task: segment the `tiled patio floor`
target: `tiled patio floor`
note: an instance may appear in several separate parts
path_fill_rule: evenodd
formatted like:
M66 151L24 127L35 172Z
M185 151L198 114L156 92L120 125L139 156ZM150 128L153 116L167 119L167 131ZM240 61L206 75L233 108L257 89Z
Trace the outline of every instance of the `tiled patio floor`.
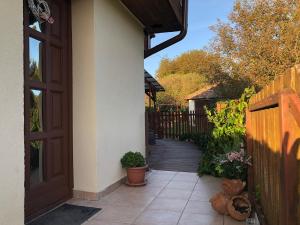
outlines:
M117 190L98 201L85 201L73 199L68 203L73 204L102 208L102 210L83 225L240 225L245 224L236 222L227 217L223 217L212 210L208 199L215 193L220 191L220 179L208 176L200 178L194 173L163 171L155 170L148 174L148 185L143 187L135 188L124 186L119 187Z

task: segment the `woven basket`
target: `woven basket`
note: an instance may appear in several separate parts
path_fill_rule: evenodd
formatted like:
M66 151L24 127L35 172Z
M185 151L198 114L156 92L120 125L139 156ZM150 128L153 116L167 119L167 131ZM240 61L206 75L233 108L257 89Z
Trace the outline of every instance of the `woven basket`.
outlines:
M227 210L229 215L234 219L240 221L244 221L250 216L251 212L251 204L249 200L245 197L241 195L233 197L232 197L230 201L228 201L227 206Z

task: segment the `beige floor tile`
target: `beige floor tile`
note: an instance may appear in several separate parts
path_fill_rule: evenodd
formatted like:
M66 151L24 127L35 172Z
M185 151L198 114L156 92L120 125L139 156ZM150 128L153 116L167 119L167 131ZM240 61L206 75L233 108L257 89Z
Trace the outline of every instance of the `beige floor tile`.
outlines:
M211 206L210 202L207 202L195 200L190 200L187 204L186 209L185 207L184 213L205 214L203 215L219 215Z
M193 182L197 182L199 178L197 174L195 173L190 173L181 172L177 173L175 177L171 180L174 181L182 181Z
M173 171L169 171L157 170L151 170L151 173L154 174L160 174L167 175L171 175L175 176L178 172Z
M164 188L162 187L153 187L148 185L140 187L132 187L124 185L122 185L114 192L116 193L120 193L125 194L125 195L129 193L142 194L150 196L155 196Z
M101 221L97 221L93 220L95 221L89 221L81 225L132 225L128 223L119 223L109 222Z
M159 210L152 210L148 209L139 216L133 224L136 225L175 225L177 224L181 214L182 213L169 211Z
M148 209L161 210L165 210L178 212L182 212L187 203L187 200L181 199L162 198L156 198L156 199L152 201L152 202L148 207Z
M197 183L196 188L211 188L213 187L215 189L221 189L222 187L222 179L213 177L206 176L208 177L200 177Z
M173 174L153 174L146 179L148 180L164 180L168 181L172 180L175 175Z
M102 209L100 213L91 220L89 221L93 221L95 223L102 222L101 225L109 222L114 223L124 223L131 224L139 215L142 211L142 209L140 208L135 207L131 206L131 207L111 206L107 206Z
M223 225L223 216L218 215L216 216L210 215L194 214L188 213L184 213L181 218L179 224L180 225Z
M153 179L148 179L147 186L150 187L163 188L171 181L169 180L161 179L151 178Z
M200 183L209 184L221 185L221 184L223 180L223 178L218 178L211 176L203 176L201 177L200 177L198 182Z
M134 206L142 208L144 208L148 205L149 205L151 201L156 197L152 195L145 193L142 194L138 193L130 193L124 194L126 193L120 193L114 192L107 196L102 199L102 201L109 205L120 206L124 206L129 207Z
M224 219L224 225L246 225L246 222L241 222L234 220L230 217L229 216L225 216Z
M176 189L166 188L157 196L163 198L181 199L187 200L189 199L192 192L191 191Z
M199 190L201 189L195 189L192 194L190 200L207 201L209 201L213 195L214 195L219 192L213 189Z
M172 180L167 186L166 188L177 189L192 191L194 188L196 184L196 182L179 181L176 181Z

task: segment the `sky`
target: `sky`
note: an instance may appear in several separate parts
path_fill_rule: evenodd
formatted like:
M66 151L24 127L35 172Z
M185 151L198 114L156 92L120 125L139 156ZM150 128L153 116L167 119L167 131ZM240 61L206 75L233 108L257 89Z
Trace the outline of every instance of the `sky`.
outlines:
M197 49L201 49L208 45L210 41L214 36L214 34L209 27L217 23L217 18L223 21L227 21L227 17L232 10L233 6L235 0L189 0L189 8L188 31L187 36L182 41L147 58L144 63L146 69L150 74L154 75L159 66L161 59L166 57L169 58L173 58L179 55L184 52L191 50ZM162 34L157 36L152 42L155 45L165 40L169 37L175 34Z

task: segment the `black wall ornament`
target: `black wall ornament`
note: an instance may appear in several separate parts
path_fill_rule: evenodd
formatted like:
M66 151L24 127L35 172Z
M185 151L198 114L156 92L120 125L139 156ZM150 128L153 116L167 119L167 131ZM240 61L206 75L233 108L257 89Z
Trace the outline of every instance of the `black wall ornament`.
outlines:
M52 16L51 17L51 12L48 3L44 0L28 0L28 5L31 11L35 17L40 23L47 22L51 24L55 23L54 22L54 20Z

